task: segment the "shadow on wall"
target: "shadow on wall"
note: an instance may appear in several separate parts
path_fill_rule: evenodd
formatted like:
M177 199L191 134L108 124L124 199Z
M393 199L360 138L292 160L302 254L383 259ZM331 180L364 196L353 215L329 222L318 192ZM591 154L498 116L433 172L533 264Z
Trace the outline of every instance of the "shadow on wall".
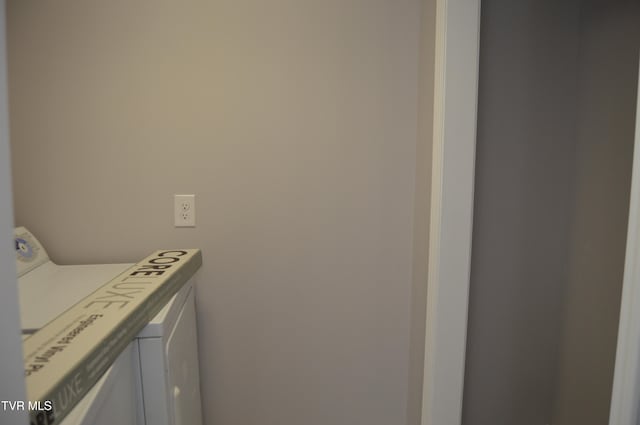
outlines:
M479 111L471 286L463 419L465 425L509 425L513 424L600 425L608 421L623 268L634 132L640 22L639 6L631 1L527 1L514 3L500 0L486 0L482 4Z

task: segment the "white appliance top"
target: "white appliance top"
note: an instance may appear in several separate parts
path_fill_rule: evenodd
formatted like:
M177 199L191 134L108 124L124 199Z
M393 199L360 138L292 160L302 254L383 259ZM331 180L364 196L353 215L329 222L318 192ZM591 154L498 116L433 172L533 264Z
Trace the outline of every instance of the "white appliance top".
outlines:
M68 265L57 265L50 260L45 250L35 237L24 227L15 228L16 257L19 278L18 279L22 334L33 333L100 287L130 268L134 264ZM186 285L176 294L140 333L137 337L154 337L163 336L166 329L170 329L188 293L191 283Z
M131 264L82 265L76 266L61 266L49 261L23 275L18 279L21 320L23 332L30 333L34 332L112 279L129 268Z

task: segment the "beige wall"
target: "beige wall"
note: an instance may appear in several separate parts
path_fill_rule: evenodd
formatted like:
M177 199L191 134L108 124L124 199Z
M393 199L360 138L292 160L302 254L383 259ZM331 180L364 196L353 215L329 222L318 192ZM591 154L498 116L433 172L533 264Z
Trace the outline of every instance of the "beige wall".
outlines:
M205 261L198 284L198 311L204 415L209 425L403 424L407 417L414 203L418 106L419 0L159 1L55 1L11 0L8 5L11 115L16 221L34 231L58 263L131 262L159 247L202 247ZM197 229L175 229L172 225L172 194L197 194Z

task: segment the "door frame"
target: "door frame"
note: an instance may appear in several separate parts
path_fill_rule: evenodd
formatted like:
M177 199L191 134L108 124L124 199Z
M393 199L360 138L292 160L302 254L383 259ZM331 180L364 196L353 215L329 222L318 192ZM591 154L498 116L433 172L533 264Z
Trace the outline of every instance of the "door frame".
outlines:
M461 423L466 343L473 212L480 23L480 0L436 0L436 13L434 107L430 226L422 412L422 425L453 425Z
M0 0L0 242L0 292L0 400L25 401L26 397L19 308L15 253L13 246L13 207L11 185L9 135L7 69L5 14L5 0ZM0 420L3 424L12 425L24 424L28 423L27 411L6 411L0 408Z
M478 88L478 78L481 0L436 0L436 17L433 144L431 194L431 207L427 293L427 300L421 425L461 425L465 362L472 231ZM609 425L635 425L640 417L640 408L637 403L640 398L640 85L639 81L630 206L620 319Z

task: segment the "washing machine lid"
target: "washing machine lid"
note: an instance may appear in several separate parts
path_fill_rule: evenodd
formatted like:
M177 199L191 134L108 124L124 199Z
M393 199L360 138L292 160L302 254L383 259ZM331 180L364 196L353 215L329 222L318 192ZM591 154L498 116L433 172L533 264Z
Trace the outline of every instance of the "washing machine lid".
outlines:
M18 279L21 321L23 333L32 333L41 328L46 324L100 287L132 266L131 264L78 265L74 266L61 266L49 261L23 275Z

